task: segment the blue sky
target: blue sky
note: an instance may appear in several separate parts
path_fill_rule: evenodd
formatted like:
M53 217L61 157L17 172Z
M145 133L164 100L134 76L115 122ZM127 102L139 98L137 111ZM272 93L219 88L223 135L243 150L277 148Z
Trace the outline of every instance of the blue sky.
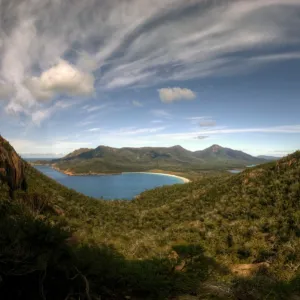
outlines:
M195 0L191 1L171 0L111 0L95 1L63 0L38 2L34 0L17 1L5 0L0 4L3 15L0 19L0 134L9 140L19 153L27 154L61 155L82 147L92 148L102 144L117 147L166 146L180 145L191 150L200 150L215 144L241 150L254 155L262 154L280 156L300 149L300 38L298 30L300 26L300 0L213 1Z

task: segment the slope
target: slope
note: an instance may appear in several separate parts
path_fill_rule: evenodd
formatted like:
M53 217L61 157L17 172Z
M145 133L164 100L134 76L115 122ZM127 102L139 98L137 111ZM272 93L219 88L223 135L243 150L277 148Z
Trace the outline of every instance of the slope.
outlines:
M1 278L0 297L6 299L98 299L147 299L176 299L181 295L194 294L200 299L289 299L300 294L298 267L300 263L299 249L300 223L300 151L279 161L256 167L234 176L209 177L189 184L155 189L144 193L135 201L100 201L86 197L64 187L40 173L25 162L21 162L27 186L8 185L8 177L0 177L0 274ZM246 263L252 267L264 262L266 267L247 279L231 273L232 268ZM16 156L15 152L11 150L11 157Z

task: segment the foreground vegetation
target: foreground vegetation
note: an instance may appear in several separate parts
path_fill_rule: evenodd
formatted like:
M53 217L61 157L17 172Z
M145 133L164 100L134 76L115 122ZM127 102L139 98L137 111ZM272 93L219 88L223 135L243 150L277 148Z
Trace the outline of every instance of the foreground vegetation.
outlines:
M0 299L187 299L296 299L300 294L300 151L279 161L249 169L235 176L210 176L188 184L159 188L144 193L133 201L113 201L95 200L63 187L25 163L26 185L12 191L5 179L1 179L0 192ZM247 264L247 273L242 269Z

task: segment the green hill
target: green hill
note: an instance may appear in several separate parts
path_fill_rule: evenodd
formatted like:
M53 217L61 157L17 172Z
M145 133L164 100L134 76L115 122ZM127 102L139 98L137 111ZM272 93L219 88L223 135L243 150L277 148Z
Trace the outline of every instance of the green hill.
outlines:
M0 299L7 299L173 299L258 299L297 299L300 295L300 200L300 151L278 161L248 169L237 175L209 177L188 184L159 188L143 193L139 198L132 201L113 201L95 200L68 189L48 178L20 159L7 142L0 136Z
M180 172L208 170L216 169L221 170L238 167L244 167L250 164L260 164L266 162L266 160L255 157L242 152L226 148L216 145L201 151L192 152L187 150L182 147L177 145L169 148L159 147L129 148L115 148L104 146L100 146L95 149L80 149L75 151L60 159L53 160L52 163L61 170L68 171L74 173L113 173L135 171L149 171L155 169Z
M77 156L86 152L88 152L92 150L93 149L87 148L82 148L78 149L70 153L63 158L68 159L75 157L77 157Z

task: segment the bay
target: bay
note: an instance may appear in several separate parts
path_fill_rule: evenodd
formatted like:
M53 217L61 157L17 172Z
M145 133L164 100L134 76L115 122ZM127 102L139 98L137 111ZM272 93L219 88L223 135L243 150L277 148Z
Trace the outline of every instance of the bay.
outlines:
M66 187L73 189L85 195L97 198L112 199L124 199L131 200L137 195L146 190L152 189L160 186L178 184L184 183L182 179L161 174L137 173L127 173L116 175L109 175L99 176L95 175L79 176L69 176L60 172L59 172L48 166L35 166L35 168L47 176L55 180Z

